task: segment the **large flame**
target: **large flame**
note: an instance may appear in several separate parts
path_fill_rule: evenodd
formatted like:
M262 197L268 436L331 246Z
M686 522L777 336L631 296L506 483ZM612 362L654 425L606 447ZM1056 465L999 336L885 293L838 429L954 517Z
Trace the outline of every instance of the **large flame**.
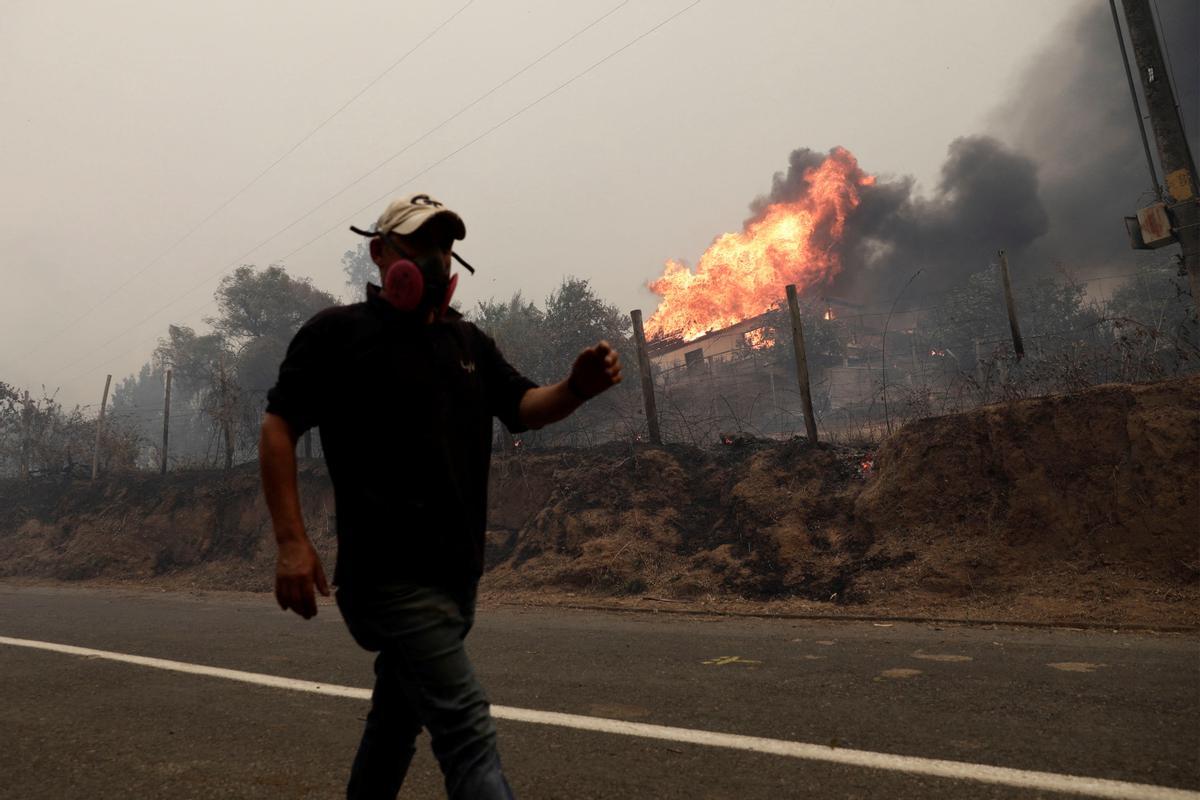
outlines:
M779 302L787 284L796 284L798 292L828 283L842 269L835 247L842 237L847 213L860 204L859 187L874 184L874 177L863 173L851 152L838 146L820 165L805 171L807 191L799 200L769 205L763 214L739 233L726 233L717 238L701 257L694 271L678 260L667 261L663 276L649 283L650 290L663 297L655 313L647 320L646 331L650 337L679 336L688 341L763 313Z

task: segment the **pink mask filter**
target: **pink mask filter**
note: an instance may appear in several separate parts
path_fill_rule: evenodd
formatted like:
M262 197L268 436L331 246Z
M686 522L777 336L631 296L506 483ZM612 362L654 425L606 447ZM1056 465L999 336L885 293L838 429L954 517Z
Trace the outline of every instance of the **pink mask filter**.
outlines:
M408 312L416 310L420 304L425 290L425 281L420 269L412 260L398 259L389 266L385 275L382 295L387 301L400 310Z

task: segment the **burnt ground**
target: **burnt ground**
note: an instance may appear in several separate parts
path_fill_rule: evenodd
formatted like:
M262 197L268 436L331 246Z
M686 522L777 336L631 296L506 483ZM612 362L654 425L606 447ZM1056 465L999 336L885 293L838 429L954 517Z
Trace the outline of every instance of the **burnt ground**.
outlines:
M908 423L874 452L827 445L740 440L714 448L613 444L582 450L529 451L497 458L492 475L488 570L482 589L489 602L556 603L803 613L868 614L1194 626L1200 600L1200 377L1143 385L1109 385L1068 396L1019 401ZM274 550L255 467L247 464L229 473L129 474L105 480L0 484L0 577L96 582L132 582L174 588L269 590ZM328 561L334 549L332 493L323 466L313 461L301 467L303 505L313 540Z

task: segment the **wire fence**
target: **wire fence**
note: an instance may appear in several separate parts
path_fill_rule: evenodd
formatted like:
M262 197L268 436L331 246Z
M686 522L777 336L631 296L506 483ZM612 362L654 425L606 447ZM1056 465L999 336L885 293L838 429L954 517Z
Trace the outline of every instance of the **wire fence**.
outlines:
M1076 391L1101 383L1157 380L1200 372L1200 329L1190 295L1160 272L1103 276L1072 284L1078 296L1106 295L1094 285L1112 283L1138 302L1119 309L1101 301L1046 304L1046 284L1019 285L1015 291L1025 353L1018 357L1003 304L987 291L964 294L963 286L924 296L924 302L896 310L848 308L833 302L811 303L804 316L814 417L822 440L869 447L909 420L964 411L987 404ZM267 392L222 381L205 391L178 394L165 427L162 398L117 396L99 425L99 403L64 409L51 397L34 398L0 384L8 393L0 395L0 476L89 475L98 442L97 471L163 469L163 430L168 426L167 469L218 468L256 460L260 425ZM741 438L785 440L805 433L805 421L786 309L778 310L690 342L651 342L650 368L662 441L702 447L729 444ZM495 425L493 446L503 452L552 447L582 447L649 440L649 426L633 353L625 353L626 380L553 427L514 435ZM301 457L322 458L319 436L308 433L298 448Z

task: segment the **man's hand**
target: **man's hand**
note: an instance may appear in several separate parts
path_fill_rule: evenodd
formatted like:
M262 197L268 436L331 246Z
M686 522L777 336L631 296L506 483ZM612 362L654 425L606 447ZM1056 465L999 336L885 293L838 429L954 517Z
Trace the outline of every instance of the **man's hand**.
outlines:
M306 538L302 540L280 544L277 565L275 595L282 610L291 609L304 618L309 619L318 614L313 586L324 596L328 597L330 593L327 581L317 553Z
M620 382L622 378L619 357L607 342L602 341L594 347L582 351L577 358L567 379L554 384L530 389L522 396L519 407L519 420L527 428L537 429L565 418L587 401Z
M580 400L587 401L622 381L619 356L606 341L601 341L595 346L581 352L575 361L568 379L568 387Z

